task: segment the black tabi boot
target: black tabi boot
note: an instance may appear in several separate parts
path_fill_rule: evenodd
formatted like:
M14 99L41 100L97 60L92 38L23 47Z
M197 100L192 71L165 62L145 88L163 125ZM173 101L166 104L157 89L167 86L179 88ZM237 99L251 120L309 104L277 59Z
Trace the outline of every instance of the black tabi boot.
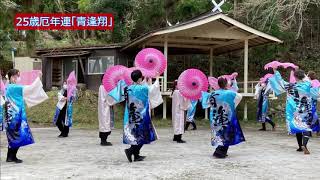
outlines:
M128 148L130 149L126 149L124 150L127 158L129 162L132 162L132 154L133 156L132 148Z
M101 137L101 141L100 145L103 146L112 146L112 143L108 142L107 143L107 139L102 139Z
M266 131L266 127L265 123L262 123L262 128L258 130L261 131Z
M310 154L309 149L308 151L307 145L309 138L308 136L304 136L303 139L303 144L302 148L304 152L304 154Z
M6 162L13 162L12 154L12 150L13 149L9 148L8 147L7 156Z
M178 138L177 143L186 143L186 141L182 140L182 134L178 135L177 134Z
M191 122L191 123L193 127L191 130L197 130L197 128L195 122Z
M179 138L178 135L174 135L173 140L174 141L178 141Z
M18 149L18 148L16 149L8 148L8 152L6 162L11 162L20 163L24 162L22 160L17 158L16 156Z
M147 156L141 156L138 154L134 154L134 160L135 162L139 161L143 161L146 157Z
M299 148L295 151L302 152L303 151L302 146L302 133L296 133L296 137Z
M107 141L108 136L111 134L111 130L110 132L99 132L99 137L101 140L101 141L100 145L103 146L112 146L112 143L108 142Z
M135 162L139 161L143 161L146 157L147 156L140 156L140 150L142 147L142 145L137 145L136 147L135 145L134 156L134 160Z
M186 121L185 127L185 131L188 131L188 128L191 123L191 122Z

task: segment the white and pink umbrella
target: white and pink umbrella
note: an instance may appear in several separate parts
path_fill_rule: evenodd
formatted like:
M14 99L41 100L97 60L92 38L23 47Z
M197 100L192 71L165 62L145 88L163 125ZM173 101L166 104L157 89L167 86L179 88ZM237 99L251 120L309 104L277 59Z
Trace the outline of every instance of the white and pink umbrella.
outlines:
M124 80L126 83L130 83L128 81L132 80L128 72L128 68L124 66L120 65L116 65L108 68L104 74L102 82L104 87L107 92L109 92L115 88L120 80Z
M36 79L36 77L37 79L42 72L40 71L42 70L34 70L30 71L20 72L20 79L21 79L18 83L18 84L23 85L31 85Z
M208 80L205 74L201 71L197 69L188 69L181 73L181 74L178 79L178 83L177 86L181 94L188 99L195 100L197 100L201 98L201 95L204 90L206 92L208 89Z
M135 67L139 68L143 73L145 77L150 77L152 78L163 73L167 67L167 60L162 52L156 49L152 48L145 48L138 53L135 58Z
M75 71L72 71L69 75L67 81L67 98L69 99L73 94L76 89L77 83L76 74L75 76Z

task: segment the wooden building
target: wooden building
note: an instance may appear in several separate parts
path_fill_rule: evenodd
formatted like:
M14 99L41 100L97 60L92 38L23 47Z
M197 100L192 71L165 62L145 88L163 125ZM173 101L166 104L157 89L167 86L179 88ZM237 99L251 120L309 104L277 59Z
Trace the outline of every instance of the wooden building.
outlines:
M167 72L176 72L180 73L183 69L179 69L171 60L176 58L174 56L206 55L207 59L195 63L194 67L198 69L201 63L205 63L206 69L201 68L209 76L213 76L213 68L215 56L241 50L243 59L238 59L243 62L243 73L239 71L239 75L243 77L243 82L239 82L240 87L240 91L244 97L253 97L253 87L257 81L249 82L248 68L249 64L248 53L249 48L270 43L283 43L277 38L252 28L219 12L210 12L180 24L153 31L143 35L125 44L114 44L98 47L61 48L37 50L37 55L41 57L43 64L43 74L45 74L44 83L46 88L49 89L53 86L60 86L68 73L75 69L80 83L85 83L89 89L97 89L100 84L100 78L107 67L117 64L121 64L130 67L133 65L134 56L143 48L148 47L153 47L162 51L168 60L168 67L161 79L161 89L164 97L163 110L163 118L166 119L167 111L167 99L171 91L171 86L172 82L168 81L168 75L172 80L178 78L176 74L173 76ZM244 119L247 119L247 104L244 99ZM208 114L206 113L206 119Z

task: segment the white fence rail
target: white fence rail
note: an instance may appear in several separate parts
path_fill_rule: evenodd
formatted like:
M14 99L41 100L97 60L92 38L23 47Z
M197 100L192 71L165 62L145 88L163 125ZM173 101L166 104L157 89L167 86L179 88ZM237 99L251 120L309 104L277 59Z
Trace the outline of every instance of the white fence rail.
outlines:
M255 89L255 87L259 81L248 81L248 92L246 93L244 93L244 82L238 82L239 92L245 96L248 97L254 97ZM173 85L174 82L167 82L167 91L164 91L164 79L162 76L159 78L160 84L160 89L163 95L170 95L172 91ZM276 99L276 97L274 93L272 94L270 94L269 98L274 99Z

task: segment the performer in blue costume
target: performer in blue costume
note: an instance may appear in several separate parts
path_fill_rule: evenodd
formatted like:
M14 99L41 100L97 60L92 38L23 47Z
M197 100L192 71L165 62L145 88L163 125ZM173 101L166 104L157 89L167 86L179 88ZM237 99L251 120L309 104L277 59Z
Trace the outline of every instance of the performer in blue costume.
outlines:
M67 95L67 83L65 80L61 89L58 93L58 102L56 106L56 109L53 120L53 124L56 125L61 133L60 134L58 137L61 138L68 137L70 127L72 127L72 123L73 102L75 101L76 97L76 89L72 94L72 95L68 100Z
M185 130L188 130L189 125L191 124L194 127L190 130L195 130L197 129L195 121L195 120L194 116L195 118L196 109L198 102L198 100L193 100L192 99L191 104L190 108L187 111L186 121Z
M3 107L5 103L4 96L5 95L3 89L6 87L0 87L0 131L3 131L4 127L3 116L4 116L4 112ZM0 86L5 85L2 82L2 72L0 69Z
M19 71L15 69L11 69L8 73L8 77L10 84L6 87L5 101L5 112L6 132L8 141L8 145L7 162L13 162L20 163L23 161L16 157L17 152L20 147L35 143L31 132L31 131L27 122L26 112L24 103L26 103L28 107L34 106L49 98L48 97L42 88L43 86L39 77L31 85L25 86L18 85L15 83L19 82L20 76Z
M158 76L154 84L151 84L151 79L148 80L148 84L144 84L141 70L136 70L132 72L131 77L134 83L132 85L125 87L125 83L122 81L119 82L117 87L108 94L118 102L121 102L123 97L124 99L125 97L126 105L124 116L124 122L123 143L131 145L130 149L125 149L125 153L129 162L132 162L132 155L134 155L134 161L143 161L145 158L145 156L140 156L140 150L144 144L149 144L157 139L156 131L152 123L150 113L150 109L154 108L160 105L163 101L160 90L159 80Z
M239 123L236 114L236 107L240 102L242 98L241 94L237 93L232 90L227 90L227 80L224 78L218 78L218 84L221 89L211 92L212 93L203 92L201 102L202 100L202 108L210 108L210 121L212 133L212 138L211 140L212 146L217 147L213 155L217 158L226 158L229 146L238 144L246 140L245 139Z
M313 115L314 121L314 122L319 124L317 127L318 128L314 130L317 134L317 136L320 136L320 120L317 112L317 101L319 100L312 98L312 108L314 112L314 117ZM315 80L317 79L316 74L314 71L309 71L307 75L310 80L313 81L311 80ZM313 88L313 90L317 90L319 88Z
M314 111L312 111L312 98L317 99L319 95L319 91L313 91L312 89L310 80L306 76L304 70L297 70L293 73L297 81L296 83L289 83L283 80L280 74L275 67L274 72L274 76L269 79L271 87L277 96L283 93L287 92L286 111L286 118L287 126L289 134L296 134L298 144L299 148L298 147L297 151L304 151L304 154L310 154L310 153L307 147L308 140L311 135L311 131L315 128L316 124L313 120Z
M268 96L269 98L269 95L272 91L268 85L268 80L265 81L267 82L260 82L256 85L255 90L256 88L255 97L258 100L257 105L257 121L261 123L262 124L262 128L258 130L262 131L266 131L266 122L270 124L272 126L272 130L275 130L275 124L272 120L272 116L268 114L269 101Z

